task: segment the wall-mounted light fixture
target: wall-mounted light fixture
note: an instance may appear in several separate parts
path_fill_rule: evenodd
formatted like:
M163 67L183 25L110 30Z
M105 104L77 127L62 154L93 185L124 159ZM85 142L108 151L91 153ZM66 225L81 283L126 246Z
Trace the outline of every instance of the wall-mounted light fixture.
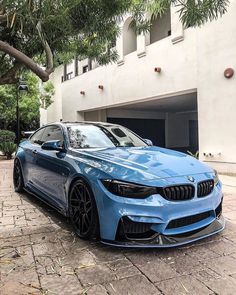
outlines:
M156 73L161 73L161 67L155 67L154 70Z
M211 152L203 152L203 156L206 157L210 158L219 157L221 156L221 152L213 152L215 153Z
M104 86L102 85L98 85L98 88L101 90L105 89L104 88Z
M234 73L234 70L232 68L229 68L225 69L224 73L224 77L228 79L232 77L233 77Z
M82 95L85 95L85 91L80 91L81 96Z

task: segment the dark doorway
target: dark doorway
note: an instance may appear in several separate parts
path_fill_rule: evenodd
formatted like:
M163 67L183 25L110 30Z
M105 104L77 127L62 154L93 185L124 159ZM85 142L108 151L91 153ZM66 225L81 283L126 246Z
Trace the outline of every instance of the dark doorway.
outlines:
M159 119L141 119L121 118L107 118L107 122L124 126L133 131L143 138L152 140L153 144L161 147L165 147L165 120Z

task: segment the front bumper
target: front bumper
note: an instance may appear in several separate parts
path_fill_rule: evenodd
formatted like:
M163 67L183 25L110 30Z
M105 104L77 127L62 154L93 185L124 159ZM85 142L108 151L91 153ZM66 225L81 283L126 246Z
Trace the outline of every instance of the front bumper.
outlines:
M216 219L209 225L198 230L187 233L189 234L169 235L157 234L151 239L140 241L137 240L133 241L117 241L101 240L101 242L107 245L115 246L120 247L128 247L141 248L145 247L150 248L164 248L175 247L183 245L197 241L211 236L223 231L225 224L225 220L222 214L220 217Z
M118 197L110 193L104 188L102 184L98 182L94 187L95 189L94 193L98 209L100 228L101 241L106 244L125 247L171 247L178 246L193 242L206 237L216 234L224 229L225 223L223 216L221 216L223 195L221 183L215 186L212 192L207 196L203 198L195 197L191 200L175 202L169 201L158 195L153 195L146 199L135 199ZM126 218L135 224L140 224L140 227L134 231L137 235L132 235L132 223L129 229L130 236L120 234L120 225L124 218ZM201 181L204 175L200 175L197 181ZM140 229L144 228L142 233ZM149 229L145 228L146 224Z

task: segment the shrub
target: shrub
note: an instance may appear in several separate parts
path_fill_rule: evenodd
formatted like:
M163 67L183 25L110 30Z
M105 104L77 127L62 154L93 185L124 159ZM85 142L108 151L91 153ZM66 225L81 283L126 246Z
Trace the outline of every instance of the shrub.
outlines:
M12 143L14 142L7 141L9 142L1 142L0 145L0 150L3 154L3 155L7 157L7 159L11 159L12 158L12 154L16 151L16 144Z
M193 153L189 151L187 153L191 156L197 159L199 159L199 151L195 152L197 153Z
M15 140L15 133L11 131L5 130L0 130L0 143L5 142L12 142L12 144Z

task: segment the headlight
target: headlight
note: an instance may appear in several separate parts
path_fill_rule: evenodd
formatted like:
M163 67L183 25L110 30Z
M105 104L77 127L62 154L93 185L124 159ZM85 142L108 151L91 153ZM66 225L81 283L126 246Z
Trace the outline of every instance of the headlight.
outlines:
M111 180L107 179L109 180L101 180L101 181L108 191L115 195L121 196L122 197L143 199L149 197L149 196L157 193L157 189L154 187L145 186L137 184L125 182L117 180Z
M214 174L215 172L214 177L214 185L217 185L219 181L219 177L217 172L218 171L214 170Z

